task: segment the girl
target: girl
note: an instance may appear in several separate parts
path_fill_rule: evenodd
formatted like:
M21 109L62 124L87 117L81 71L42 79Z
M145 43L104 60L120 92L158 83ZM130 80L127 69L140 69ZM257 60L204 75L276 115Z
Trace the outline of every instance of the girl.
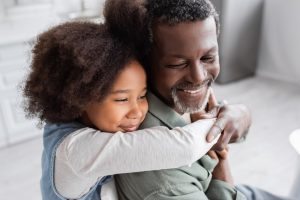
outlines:
M146 75L141 63L140 57L131 44L112 35L106 26L87 22L71 22L57 26L41 34L33 50L33 58L30 72L25 84L24 91L27 112L29 116L38 118L45 123L43 139L44 147L42 161L42 172L41 187L43 199L47 200L64 199L101 199L106 189L102 186L106 183L111 183L111 175L117 174L179 167L190 164L204 155L217 140L217 138L211 143L205 143L205 133L213 126L214 120L206 120L170 130L165 127L157 127L136 131L144 119L148 109L148 105L146 97Z

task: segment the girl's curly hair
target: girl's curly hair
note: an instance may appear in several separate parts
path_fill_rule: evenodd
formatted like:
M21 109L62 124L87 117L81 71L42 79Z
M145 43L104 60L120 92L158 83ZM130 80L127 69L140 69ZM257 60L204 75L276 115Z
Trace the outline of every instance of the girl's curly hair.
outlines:
M55 123L69 122L78 119L82 114L87 104L94 101L101 101L105 96L119 73L126 65L130 61L137 58L135 50L129 44L111 34L106 26L88 22L68 22L50 29L38 36L37 42L32 51L33 55L29 74L23 87L24 107L27 117L38 117L42 123L44 121Z
M144 0L106 0L104 8L103 13L105 20L106 25L112 34L134 45L141 57L148 53L150 44L148 38L150 27L150 17L148 13L147 14L146 1Z

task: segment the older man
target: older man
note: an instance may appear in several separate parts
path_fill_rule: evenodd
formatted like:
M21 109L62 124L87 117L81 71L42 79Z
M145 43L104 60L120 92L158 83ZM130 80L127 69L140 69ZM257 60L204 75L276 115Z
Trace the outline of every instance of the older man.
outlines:
M160 199L165 200L185 200L218 199L222 200L231 199L247 199L244 195L235 188L228 167L227 159L220 151L224 149L229 142L235 142L241 140L245 135L251 123L249 111L244 105L229 105L209 110L216 105L211 87L212 82L217 78L220 70L217 39L219 30L218 16L212 4L207 0L152 0L144 1L108 0L106 5L105 16L108 23L118 36L128 37L128 41L150 43L149 54L146 54L146 64L151 92L148 96L149 104L149 112L141 128L151 127L161 125L171 128L184 125L198 118L213 116L212 112L217 111L217 121L207 137L208 142L222 132L219 142L214 146L214 157L206 155L190 166L174 169L117 175L116 180L120 199L139 200L143 199L152 200ZM277 199L273 195L251 188L239 187L251 199ZM145 47L145 44L138 43L137 48ZM141 33L147 39L141 41Z

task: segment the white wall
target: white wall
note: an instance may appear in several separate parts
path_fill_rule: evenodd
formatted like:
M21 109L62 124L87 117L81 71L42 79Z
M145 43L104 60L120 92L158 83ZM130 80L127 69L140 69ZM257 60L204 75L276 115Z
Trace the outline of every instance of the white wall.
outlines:
M299 23L300 15L300 0L265 0L264 17L261 41L260 53L257 74L260 75L295 83L300 85L300 27Z
M262 19L263 13L263 6L264 0L211 0L215 6L220 16L221 28L219 39L219 46L221 70L217 82L222 83L226 83L238 80L246 77L253 76L258 62L258 50L260 45L259 41L260 41Z
M5 9L4 11L4 5L2 1L0 1L0 21L2 17L3 19L4 13Z
M22 101L21 91L18 89L18 84L23 80L25 75L28 70L30 50L32 46L30 45L37 34L45 30L49 27L66 20L66 18L60 18L54 10L66 16L80 10L80 0L27 0L23 0L24 5L16 5L8 7L3 4L3 0L0 0L0 14L4 13L2 17L0 16L0 148L37 136L41 136L41 130L37 129L35 125L37 121L25 119L23 110L20 106ZM100 14L102 0L84 0L86 11L92 11L96 14ZM51 3L41 4L41 2L49 1ZM6 2L12 2L12 0L8 1ZM91 15L95 17L97 15Z

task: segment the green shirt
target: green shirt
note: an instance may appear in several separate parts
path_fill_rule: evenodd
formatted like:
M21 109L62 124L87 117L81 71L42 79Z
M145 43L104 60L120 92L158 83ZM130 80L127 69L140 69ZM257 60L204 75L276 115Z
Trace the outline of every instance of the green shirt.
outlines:
M211 173L217 163L217 162L206 155L190 166L186 166L176 169L172 169L152 171L117 175L115 177L119 198L119 200L205 200L209 199L214 200L229 200L233 199L240 200L247 200L244 196L233 187L225 182L218 180L214 180ZM149 92L148 98L149 104L149 111L141 127L142 129L145 128L162 125L171 128L187 125L185 121L179 114L162 102L155 96Z

